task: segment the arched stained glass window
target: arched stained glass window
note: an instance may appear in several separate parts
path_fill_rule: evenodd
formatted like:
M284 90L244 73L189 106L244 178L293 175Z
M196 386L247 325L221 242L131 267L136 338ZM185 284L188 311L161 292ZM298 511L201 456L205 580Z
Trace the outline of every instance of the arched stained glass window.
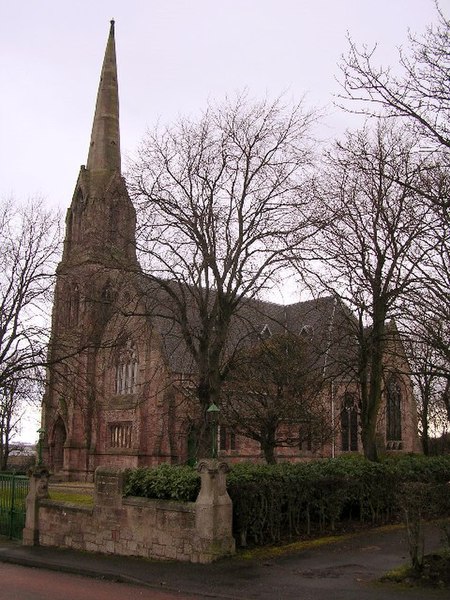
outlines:
M116 365L115 388L115 393L121 395L132 394L136 392L138 371L138 361L137 352L134 343L129 339L119 352Z
M387 441L400 441L402 438L402 423L401 406L402 400L401 387L399 383L395 378L391 378L388 382L386 388L386 437Z
M342 404L341 415L340 413L341 435L342 442L341 445L341 451L358 451L358 411L355 398L352 394L345 394Z

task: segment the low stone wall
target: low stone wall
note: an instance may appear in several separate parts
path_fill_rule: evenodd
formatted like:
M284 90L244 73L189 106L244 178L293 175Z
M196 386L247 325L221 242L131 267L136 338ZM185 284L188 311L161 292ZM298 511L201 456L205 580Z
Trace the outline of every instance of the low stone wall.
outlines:
M34 475L35 485L31 485L27 511L27 521L24 533L24 544L37 544L104 553L206 563L235 552L235 544L232 535L232 505L226 489L226 464L208 460L199 464L202 481L201 491L196 502L188 503L122 497L123 482L121 470L98 468L95 475L94 508L88 508L59 503L48 499L46 494L45 473Z

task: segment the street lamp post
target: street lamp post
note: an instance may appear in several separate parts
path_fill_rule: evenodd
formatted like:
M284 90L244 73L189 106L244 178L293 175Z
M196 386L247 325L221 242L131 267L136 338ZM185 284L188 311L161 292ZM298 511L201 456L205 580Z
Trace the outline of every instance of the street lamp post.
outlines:
M218 406L212 403L206 411L211 423L211 431L212 441L211 454L211 458L216 459L218 456L217 439L218 437L217 432L218 422L218 418L220 410Z

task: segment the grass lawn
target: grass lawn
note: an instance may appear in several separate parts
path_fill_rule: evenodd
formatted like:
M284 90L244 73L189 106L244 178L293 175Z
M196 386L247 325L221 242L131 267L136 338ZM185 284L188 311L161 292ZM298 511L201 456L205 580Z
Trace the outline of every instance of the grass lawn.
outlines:
M55 501L68 503L82 506L91 507L93 506L93 495L88 493L83 492L59 490L50 489L49 493L50 495L50 499Z
M422 568L418 571L414 570L410 565L405 565L389 572L381 578L381 581L388 581L411 586L416 586L430 588L450 588L450 555L449 551L445 550L424 556Z

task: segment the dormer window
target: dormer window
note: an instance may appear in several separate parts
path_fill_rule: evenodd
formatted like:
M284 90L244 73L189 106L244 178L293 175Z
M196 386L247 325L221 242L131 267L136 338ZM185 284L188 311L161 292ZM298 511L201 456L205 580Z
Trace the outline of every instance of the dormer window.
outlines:
M260 336L263 339L267 339L271 337L272 335L272 333L268 325L266 323L261 331Z
M313 333L313 329L311 325L303 325L300 330L300 335L306 338L311 338Z

